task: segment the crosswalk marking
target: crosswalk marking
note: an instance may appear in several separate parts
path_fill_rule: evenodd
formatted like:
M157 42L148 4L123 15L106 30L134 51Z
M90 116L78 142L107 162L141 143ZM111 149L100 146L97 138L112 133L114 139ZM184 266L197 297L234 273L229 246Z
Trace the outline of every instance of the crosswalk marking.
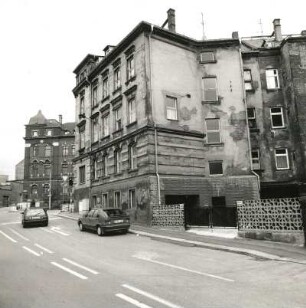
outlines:
M152 307L138 301L132 298L120 293L117 293L116 296L136 306L136 307L143 308L152 308Z
M85 280L89 278L72 270L56 262L51 262L51 264L73 275L74 275L79 278Z
M21 238L27 241L29 241L29 239L25 237L16 231L10 228L9 228L11 232L12 232Z
M34 255L38 256L39 258L40 254L25 246L23 246L23 250L24 249L33 254Z
M96 275L99 274L98 272L93 270L89 268L79 264L66 258L63 258L63 260L71 264L76 266L89 272Z
M17 243L17 241L12 238L2 231L0 229L0 233L11 241L15 243Z

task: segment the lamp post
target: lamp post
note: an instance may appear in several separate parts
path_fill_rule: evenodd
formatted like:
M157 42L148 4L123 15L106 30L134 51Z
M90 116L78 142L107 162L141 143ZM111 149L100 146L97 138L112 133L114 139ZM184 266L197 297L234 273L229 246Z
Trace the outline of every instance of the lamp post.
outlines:
M63 204L64 206L65 198L65 188L66 182L68 178L68 176L66 175L62 175L63 183L62 187L63 185ZM63 211L63 206L62 209Z

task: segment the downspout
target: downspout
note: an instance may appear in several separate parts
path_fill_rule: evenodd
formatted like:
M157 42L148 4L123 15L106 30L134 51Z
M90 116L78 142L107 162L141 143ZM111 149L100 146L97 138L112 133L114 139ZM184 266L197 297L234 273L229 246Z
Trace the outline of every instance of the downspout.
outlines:
M258 190L260 195L261 186L260 183L260 176L253 170L252 169L252 160L251 149L250 132L248 118L247 110L246 93L244 83L243 65L242 58L242 53L241 48L240 46L241 42L239 42L239 57L240 69L242 84L243 100L245 108L246 122L247 130L248 148L250 164L251 169L251 173L256 176L257 180Z
M158 164L158 152L157 133L157 129L156 124L154 118L154 100L152 90L152 74L151 51L151 34L153 33L154 25L151 24L151 30L148 37L149 51L149 61L150 79L149 84L150 88L152 112L153 123L154 127L154 136L155 156L155 171L157 179L157 185L158 201L158 205L162 204L161 203L160 184L160 178Z

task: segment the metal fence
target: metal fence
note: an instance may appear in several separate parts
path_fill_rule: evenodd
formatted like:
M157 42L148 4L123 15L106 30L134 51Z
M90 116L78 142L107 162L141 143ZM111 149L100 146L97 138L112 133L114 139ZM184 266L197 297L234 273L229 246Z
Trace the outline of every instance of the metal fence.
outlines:
M171 205L153 205L153 209L152 226L176 227L178 227L184 226L184 204L175 204Z
M238 229L242 231L258 230L271 231L302 231L303 229L301 208L299 200L296 198L285 198L281 199L267 199L257 200L237 201Z

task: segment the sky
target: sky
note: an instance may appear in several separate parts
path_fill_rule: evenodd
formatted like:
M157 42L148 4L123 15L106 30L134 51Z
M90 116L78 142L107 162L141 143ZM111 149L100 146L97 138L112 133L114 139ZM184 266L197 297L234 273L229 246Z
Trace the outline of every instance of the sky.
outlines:
M63 122L71 122L75 120L75 102L72 90L75 85L74 69L88 53L103 55L103 50L106 45L117 45L140 21L146 21L158 26L162 25L167 17L167 9L174 8L176 16L176 32L201 41L203 35L202 14L204 18L204 31L207 39L230 38L233 31L238 31L240 37L260 35L262 33L269 36L273 31L272 20L280 17L283 34L297 34L306 29L305 9L306 5L305 0L259 0L251 2L239 0L216 0L212 1L196 0L114 0L0 0L0 88L1 92L0 107L0 175L9 175L9 180L15 180L15 165L23 159L25 143L23 138L25 134L25 126L40 109L47 119L57 119L60 113L63 117Z

